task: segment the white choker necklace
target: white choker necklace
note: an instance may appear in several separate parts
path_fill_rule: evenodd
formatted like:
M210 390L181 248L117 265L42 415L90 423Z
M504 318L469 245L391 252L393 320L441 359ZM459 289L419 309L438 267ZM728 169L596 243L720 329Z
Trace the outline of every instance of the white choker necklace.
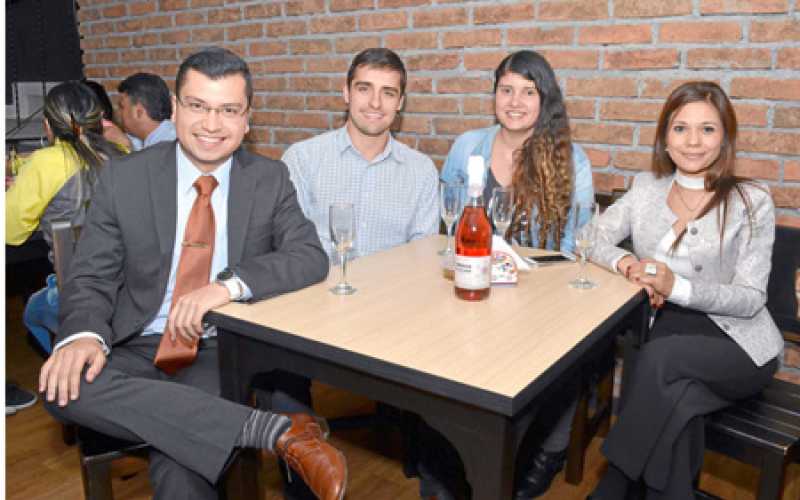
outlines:
M705 190L705 177L691 177L681 173L680 171L676 170L675 175L675 181L684 188L694 190Z

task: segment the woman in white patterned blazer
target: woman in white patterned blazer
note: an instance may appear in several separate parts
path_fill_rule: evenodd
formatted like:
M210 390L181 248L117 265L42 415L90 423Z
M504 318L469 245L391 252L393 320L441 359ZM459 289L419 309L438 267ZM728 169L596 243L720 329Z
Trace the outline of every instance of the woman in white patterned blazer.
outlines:
M701 469L704 449L703 416L759 392L773 377L784 342L765 306L775 222L774 205L766 186L734 175L737 124L732 105L720 87L711 82L692 82L681 85L668 97L658 121L651 171L637 175L629 192L584 230L596 229L597 242L591 259L621 274L646 288L656 311L648 344L644 345L635 364L629 396L617 422L604 443L603 451L609 461L609 469L590 498L594 500L624 499L633 487L645 487L647 499L693 499L692 482ZM633 241L634 254L616 246L627 236Z

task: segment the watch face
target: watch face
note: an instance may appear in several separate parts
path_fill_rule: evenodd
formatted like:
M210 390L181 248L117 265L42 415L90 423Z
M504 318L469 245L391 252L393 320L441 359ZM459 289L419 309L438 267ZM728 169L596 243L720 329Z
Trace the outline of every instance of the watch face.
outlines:
M229 268L225 268L217 275L216 280L222 281L230 279L234 277L234 273Z

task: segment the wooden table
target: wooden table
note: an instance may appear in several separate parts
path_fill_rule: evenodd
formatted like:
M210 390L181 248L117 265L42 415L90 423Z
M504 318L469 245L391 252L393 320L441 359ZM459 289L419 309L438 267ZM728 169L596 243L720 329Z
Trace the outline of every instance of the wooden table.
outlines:
M443 247L444 237L435 236L357 260L348 265L349 281L359 290L352 296L336 296L328 291L339 277L339 268L332 268L327 281L305 289L254 304L229 304L211 313L208 319L218 327L223 397L246 403L254 374L283 369L417 413L452 442L462 457L475 500L511 498L515 452L538 407L537 396L580 364L600 342L608 340L628 315L642 312L647 295L621 277L590 264L588 273L600 286L592 290L575 290L566 285L578 272L578 264L559 264L522 273L517 286L493 288L488 300L471 304L454 296L452 281L444 280L436 252Z

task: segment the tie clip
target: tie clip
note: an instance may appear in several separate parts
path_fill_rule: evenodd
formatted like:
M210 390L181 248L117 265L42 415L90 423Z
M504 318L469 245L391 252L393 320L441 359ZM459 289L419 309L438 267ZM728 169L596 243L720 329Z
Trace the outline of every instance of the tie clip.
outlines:
M207 243L199 242L191 242L183 241L182 243L182 247L206 248L210 247Z

